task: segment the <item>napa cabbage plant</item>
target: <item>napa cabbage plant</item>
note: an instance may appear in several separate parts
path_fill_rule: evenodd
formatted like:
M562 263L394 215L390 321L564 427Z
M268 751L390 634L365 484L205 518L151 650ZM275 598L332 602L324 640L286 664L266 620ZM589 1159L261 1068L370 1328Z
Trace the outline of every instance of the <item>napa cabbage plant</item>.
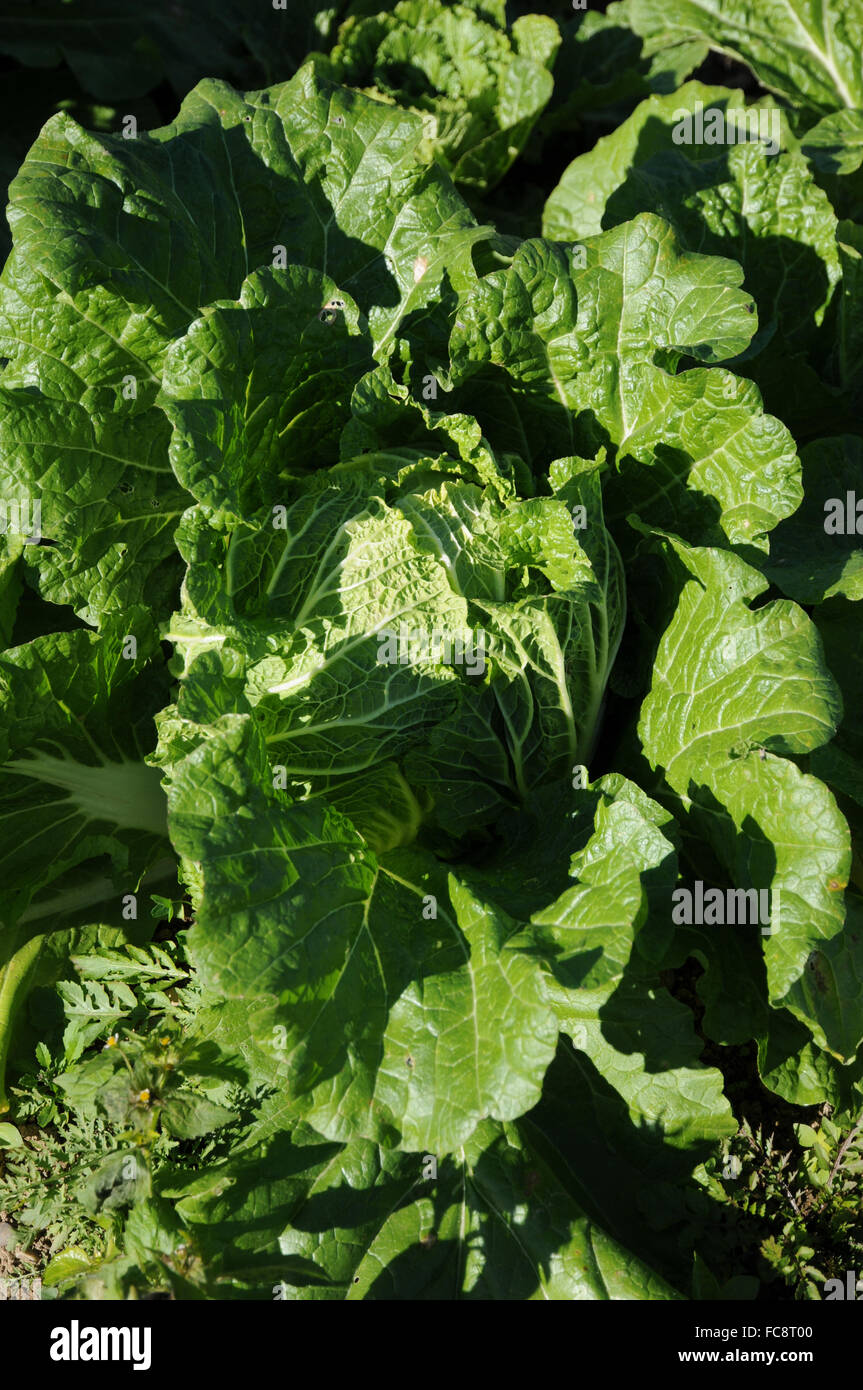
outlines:
M804 565L800 527L824 445L804 450L764 398L779 339L810 353L843 267L829 210L800 226L783 189L815 187L804 154L740 149L716 198L721 170L699 155L684 179L660 90L618 128L607 161L574 162L547 204L544 236L504 237L475 219L449 177L484 190L505 174L546 102L557 26L520 20L507 32L497 6L457 5L403 72L406 39L436 6L410 3L348 20L328 68L318 56L284 84L242 94L219 80L198 84L171 125L131 139L87 132L62 113L49 120L9 190L13 250L0 281L0 476L4 496L39 505L40 537L0 536L3 872L0 890L0 1065L16 1078L59 990L68 1003L75 966L150 940L149 900L177 902L195 995L183 1014L190 1052L247 1087L230 1144L155 1172L129 1236L141 1261L169 1255L181 1229L217 1287L268 1298L276 1278L296 1297L681 1298L689 1281L678 1191L709 1208L698 1166L737 1127L719 1069L702 1061L704 1042L755 1041L764 1082L791 1103L853 1095L863 1028L861 952L849 804L859 804L859 730L846 713L860 665L843 636L856 570ZM781 899L781 930L733 935L672 919L672 892L693 878ZM784 270L754 238L753 185L824 268L789 294ZM67 1094L90 1103L114 1061L68 1056ZM699 962L703 1036L668 982L689 960ZM475 91L484 43L494 53L495 100ZM643 1173L651 1173L663 1220L645 1223ZM851 477L858 451L848 441L836 476ZM452 72L468 33L477 53ZM328 70L385 98L333 84ZM680 35L690 59L708 39Z

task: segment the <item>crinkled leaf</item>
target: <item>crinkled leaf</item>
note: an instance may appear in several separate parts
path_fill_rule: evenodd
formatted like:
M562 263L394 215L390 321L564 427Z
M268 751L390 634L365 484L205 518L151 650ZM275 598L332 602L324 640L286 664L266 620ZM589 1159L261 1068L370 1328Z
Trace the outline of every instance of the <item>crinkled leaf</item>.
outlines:
M784 119L781 109L773 102L747 108L743 92L691 82L668 96L651 96L622 124L569 166L546 206L542 230L548 238L575 241L628 221L642 212L658 211L673 224L682 245L691 251L727 256L741 262L745 285L758 305L759 333L751 352L779 334L783 356L805 346L822 320L840 273L836 244L836 218L826 194L818 187L802 155L774 148L771 142L783 143ZM696 142L699 104L705 126L719 111L725 124L725 143ZM683 120L690 119L692 143L679 142Z
M693 370L675 374L684 355L710 362L741 352L754 330L751 301L736 289L742 274L730 261L680 252L672 230L656 216L644 213L622 227L584 240L585 269L574 266L567 248L545 242L524 242L507 270L485 276L461 307L451 343L459 403L475 412L491 438L514 442L535 467L550 462L549 452L590 454L610 441L616 452L621 485L610 493L611 516L635 490L635 504L664 525L675 523L682 510L694 540L711 540L718 534L764 547L763 533L796 508L800 495L794 441L778 420L763 414L758 390L724 373Z

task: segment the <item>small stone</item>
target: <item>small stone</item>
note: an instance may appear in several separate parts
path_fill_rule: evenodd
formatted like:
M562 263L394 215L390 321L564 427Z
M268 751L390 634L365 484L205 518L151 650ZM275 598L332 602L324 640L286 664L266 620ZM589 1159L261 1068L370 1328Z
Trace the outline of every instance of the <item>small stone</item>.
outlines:
M13 1227L7 1222L0 1222L0 1248L10 1249L14 1248L16 1241L16 1233Z

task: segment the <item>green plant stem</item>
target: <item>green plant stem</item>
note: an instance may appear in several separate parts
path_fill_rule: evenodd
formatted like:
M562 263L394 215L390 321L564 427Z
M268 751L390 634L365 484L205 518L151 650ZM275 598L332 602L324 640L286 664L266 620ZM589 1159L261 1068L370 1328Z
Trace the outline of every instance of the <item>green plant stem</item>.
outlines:
M846 1153L863 1127L863 1118L861 1118L850 1132L842 1144L838 1152L830 1172L827 1183L828 1190L832 1188L834 1180Z
M5 1083L6 1067L14 1022L18 1007L25 993L29 974L38 956L44 939L44 935L35 935L15 947L7 962L0 969L0 1115L10 1108Z

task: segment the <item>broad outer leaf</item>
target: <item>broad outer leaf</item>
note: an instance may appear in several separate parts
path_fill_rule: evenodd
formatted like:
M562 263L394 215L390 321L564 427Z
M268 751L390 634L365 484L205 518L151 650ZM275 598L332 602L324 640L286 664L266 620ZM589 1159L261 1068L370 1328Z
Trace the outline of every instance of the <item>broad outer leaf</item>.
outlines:
M754 610L748 605L765 587L765 580L735 556L687 547L671 536L667 543L690 574L681 591L676 614L659 645L651 690L642 707L640 736L651 765L660 766L700 835L711 843L735 888L771 888L773 912L781 919L765 942L770 1002L789 1008L812 1029L819 1043L850 1061L863 1034L863 1019L855 1009L844 1014L836 999L810 986L804 972L811 953L840 936L845 918L841 895L851 873L848 828L828 789L776 754L794 755L812 751L832 736L841 713L840 695L826 667L816 628L801 610L783 599ZM852 978L858 969L847 949L836 969Z
M648 883L662 871L674 851L662 828L662 811L623 778L610 777L595 784L601 798L590 812L591 836L572 856L569 875L576 881L544 908L533 911L529 936L543 944L549 952L552 972L557 983L555 998L561 1017L568 1020L574 1013L589 1011L594 1017L622 978L639 931L646 925L649 909ZM577 805L575 835L582 842L584 811Z
M518 1127L485 1121L467 1144L446 1158L403 1154L360 1140L340 1148L302 1127L248 1142L225 1163L172 1190L183 1195L177 1206L185 1224L222 1274L271 1296L271 1283L288 1300L542 1300L675 1299L679 1294L586 1216L553 1167Z
M659 9L649 0L633 0L631 11L632 24L641 35L649 35L658 28L674 39L701 37L713 47L748 62L764 86L785 96L791 103L826 112L842 107L863 108L863 79L859 57L863 43L863 10L858 0L761 0L756 9L749 0L668 0Z
M764 1085L793 1105L815 1105L824 1103L825 1096L836 1111L850 1110L859 1105L859 1092L854 1093L854 1082L858 1081L863 1063L859 1057L854 1067L839 1065L834 1057L817 1046L808 1030L788 1012L770 1009L765 1027L758 1033L758 1066ZM851 929L860 930L854 923Z
M351 295L368 319L376 348L391 337L406 314L422 319L439 303L444 278L458 289L473 279L469 247L480 231L445 175L419 158L422 124L419 118L318 79L309 65L284 85L242 96L224 83L205 80L187 97L174 124L132 139L86 133L61 114L48 122L10 189L10 222L16 247L4 272L0 337L3 350L38 379L48 394L74 395L74 381L114 386L128 373L145 382L158 370L170 342L184 333L203 307L219 299L236 299L249 272L280 263L309 266L329 276Z
M426 853L399 850L377 861L347 819L318 801L290 805L267 788L268 768L247 716L226 716L185 760L172 766L167 780L172 837L182 853L202 866L204 887L190 944L207 1002L220 1014L219 1033L234 1042L256 1037L269 1043L269 1061L284 1062L287 1084L301 1114L329 1139L376 1135L405 1148L446 1153L466 1140L483 1117L514 1118L535 1103L556 1044L557 1027L539 964L505 945L515 926L504 913Z
M753 754L718 767L709 781L711 790L729 819L714 816L713 841L732 883L743 887L771 885L771 931L764 941L769 1003L786 1008L811 1030L817 1042L844 1062L853 1061L863 1036L863 1000L860 996L861 955L846 927L846 907L842 897L850 876L850 839L847 825L828 788L813 777L803 775L791 761ZM833 978L832 988L825 982L828 969Z
M609 1085L588 1056L563 1040L547 1076L540 1105L519 1126L596 1223L643 1259L655 1260L680 1287L688 1284L694 1189L692 1170L700 1149L706 1158L711 1148L705 1140L691 1148L673 1146L658 1122L645 1122L646 1116L630 1114L630 1102ZM705 1069L694 1088L686 1087L690 1097L709 1094L711 1072ZM699 1228L709 1229L710 1212L701 1208ZM578 1125L573 1125L573 1113L581 1117ZM683 1251L676 1245L683 1234Z
M636 986L622 986L612 994L597 1015L579 992L572 992L566 1002L561 1001L561 1023L578 1051L585 1054L605 1081L626 1101L632 1124L659 1130L670 1144L684 1149L706 1140L714 1140L737 1131L729 1103L723 1094L723 1076L717 1069L698 1064L703 1045L695 1035L691 1012L662 988Z

